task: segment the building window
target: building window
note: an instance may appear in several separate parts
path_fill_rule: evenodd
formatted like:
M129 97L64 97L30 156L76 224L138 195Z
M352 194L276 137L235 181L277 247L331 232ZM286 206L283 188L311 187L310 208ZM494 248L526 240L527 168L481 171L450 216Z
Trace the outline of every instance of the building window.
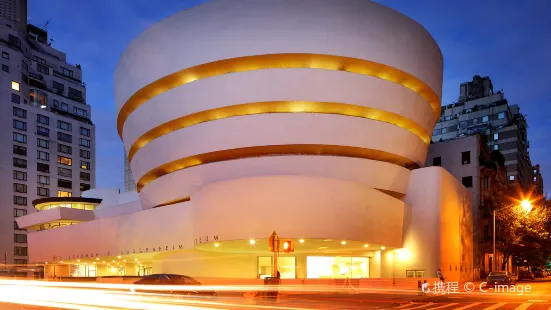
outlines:
M15 246L14 249L14 255L21 256L28 256L26 255L28 254L27 247L21 247Z
M441 133L444 134L447 132L447 128L441 128Z
M61 110L67 112L69 111L69 107L67 103L61 102Z
M23 159L13 157L13 163L14 167L23 168L27 168L27 161Z
M20 83L13 81L12 81L11 85L12 89L19 92L20 90Z
M86 147L90 147L90 140L86 139L80 138L80 146Z
M27 235L25 234L14 234L14 242L17 243L27 243Z
M434 157L433 160L433 166L441 166L441 157Z
M37 187L37 195L39 196L48 197L50 196L50 192L49 188L39 187Z
M41 124L48 125L49 125L49 117L39 114L37 114L37 122Z
M20 130L25 131L27 130L27 126L26 122L25 122L18 120L14 119L13 122L13 128L16 129Z
M47 176L38 175L37 178L37 183L43 185L49 185L50 183L50 178L51 177Z
M27 265L28 261L25 259L14 259L14 264L17 265Z
M27 193L27 185L25 184L14 183L13 185L14 189L14 192L23 193Z
M26 147L18 146L19 145L14 145L13 148L13 153L17 155L25 156L27 155L27 151Z
M466 129L467 127L467 121L461 121L459 124L459 128L462 129Z
M80 152L80 157L86 159L90 159L90 151L84 150L81 149Z
M35 107L39 107L43 108L47 107L47 94L44 92L37 90L32 89L31 91L30 89L30 101Z
M27 173L25 172L14 170L13 173L13 178L14 180L25 181L27 180Z
M535 183L537 181L537 177L534 177L533 180Z
M13 115L20 118L26 119L27 117L27 111L23 109L17 107L13 107Z
M68 93L69 97L81 98L83 97L82 95L82 91L69 87L69 91Z
M49 137L49 128L45 128L40 126L37 126L37 132L35 132L39 135Z
M406 270L406 278L423 278L424 276L424 270Z
M2 64L2 71L9 73L9 66L5 65L6 64Z
M59 167L58 168L58 175L66 177L72 177L72 170L67 168Z
M80 127L80 134L83 136L90 137L90 129L84 128L85 127Z
M494 133L493 137L494 141L500 140L499 139L499 134L498 133Z
M60 179L58 179L58 187L72 189L72 181Z
M45 173L49 173L50 172L49 168L49 164L39 163L37 163L37 171Z
M53 81L53 86L54 90L58 91L57 92L62 94L64 91L64 84L60 83L56 81Z
M58 144L58 152L67 154L71 155L72 153L72 147L66 145L60 144Z
M498 144L494 144L493 147L494 150L499 150L499 145Z
M487 189L485 190L489 189L489 178L488 176L484 176L483 181L483 185L482 183L483 189Z
M27 210L21 209L14 209L13 215L14 217L18 217L27 215Z
M42 139L38 138L37 139L37 147L48 149L49 149L49 141L47 140Z
M76 107L73 107L73 114L84 118L88 118L87 114L87 110Z
M49 153L47 152L41 151L37 151L37 159L47 161L49 161Z
M26 231L26 229L22 229L18 226L17 221L14 221L14 230L21 230Z
M72 193L68 191L58 190L57 198L58 197L72 197Z
M58 163L69 166L72 166L72 159L68 157L60 156L58 156Z
M63 67L60 67L62 71L61 73L66 76L73 77L73 71Z
M90 184L80 183L80 191L85 191L90 190Z
M81 169L86 170L90 170L90 163L85 161L80 161L80 165Z
M471 160L470 159L470 151L464 151L466 152L461 152L462 164L463 165L465 165L470 164Z
M509 178L510 181L515 181L515 175L510 175Z
M90 173L82 172L80 172L80 180L86 181L90 181Z
M441 129L435 129L433 133L433 136L438 135L442 134L441 133Z
M498 119L504 119L505 117L505 112L502 112L498 113Z
M343 279L350 278L348 279L357 278L369 278L369 258L365 257L335 256L306 256L306 264L307 278L322 278Z
M283 266L280 270L281 278L293 279L296 278L296 257L284 257L280 256L278 260L278 266ZM258 277L262 279L270 276L273 269L273 257L258 257Z
M483 124L484 123L489 121L489 117L487 116L483 116L482 119Z
M27 142L27 137L26 135L14 132L13 135L13 141L26 144Z
M20 104L20 96L17 94L13 94L12 92L11 99L12 103Z
M9 53L5 52L2 52L2 58L4 59L8 59L9 61Z
M16 205L26 206L27 204L27 197L19 196L14 195L13 198L13 203Z
M472 184L473 184L472 180L472 176L467 176L469 177L463 177L462 180L462 184L466 187L468 188L472 188Z
M72 131L72 124L70 123L59 120L57 122L57 128L67 131Z
M65 142L72 143L72 135L61 132L58 132L57 135L58 140Z
M37 64L37 71L44 74L49 75L49 67L45 65L38 63Z

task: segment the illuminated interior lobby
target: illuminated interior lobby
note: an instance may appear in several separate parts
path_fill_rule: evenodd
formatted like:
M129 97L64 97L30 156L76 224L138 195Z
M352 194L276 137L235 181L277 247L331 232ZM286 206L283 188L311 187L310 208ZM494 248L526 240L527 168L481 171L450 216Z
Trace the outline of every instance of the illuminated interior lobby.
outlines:
M270 275L272 262L267 239L274 230L281 238L294 241L295 252L282 254L278 265L283 279L385 278L433 277L440 267L450 281L472 279L472 242L471 194L442 167L423 167L433 129L440 113L444 59L436 42L420 24L395 11L374 2L359 0L241 1L238 7L232 0L215 0L184 10L157 23L133 40L121 56L114 73L118 133L123 141L138 191L121 193L110 189L94 189L73 200L65 197L35 202L37 212L17 219L19 226L33 231L28 236L30 262L46 266L46 276L97 277L115 275L143 275L151 273L176 273L198 278L231 278L254 279Z

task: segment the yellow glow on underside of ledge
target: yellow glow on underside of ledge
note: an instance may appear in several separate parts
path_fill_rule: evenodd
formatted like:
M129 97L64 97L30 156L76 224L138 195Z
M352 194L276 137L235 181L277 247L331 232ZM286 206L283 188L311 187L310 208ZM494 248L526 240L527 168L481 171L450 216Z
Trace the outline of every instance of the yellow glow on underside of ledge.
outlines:
M177 171L204 164L240 159L271 156L307 155L330 156L335 156L359 158L385 162L401 166L410 169L420 168L418 164L402 156L378 150L348 146L328 145L304 144L295 144L291 145L273 145L249 147L211 152L178 159L160 166L151 170L141 177L137 183L137 189L139 193L147 184L161 177Z
M389 123L410 131L416 135L429 146L431 137L423 127L405 117L389 112L373 108L348 104L328 102L292 101L273 101L271 102L260 102L243 104L202 111L178 118L154 128L150 130L138 138L130 148L128 154L128 160L131 162L135 154L148 143L164 135L177 130L210 121L232 117L261 114L276 113L309 113L332 114L364 118Z
M125 122L131 113L148 100L162 93L188 83L201 79L232 73L266 69L287 68L310 68L330 70L336 70L365 75L376 77L399 84L415 92L429 103L433 109L436 117L440 117L440 100L437 94L424 82L410 74L390 66L362 59L338 56L315 54L304 54L272 54L241 57L216 61L181 70L161 78L145 86L132 95L119 112L117 119L117 130L122 139L122 130Z

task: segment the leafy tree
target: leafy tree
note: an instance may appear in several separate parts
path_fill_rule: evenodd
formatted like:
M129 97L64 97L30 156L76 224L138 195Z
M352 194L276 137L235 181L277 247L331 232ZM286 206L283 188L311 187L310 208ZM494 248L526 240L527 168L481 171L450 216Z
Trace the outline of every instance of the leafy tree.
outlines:
M504 270L508 261L513 260L524 265L525 259L527 264L533 266L541 266L546 265L551 255L551 203L546 200L532 201L532 207L523 206L522 202L511 197L520 197L514 194L514 190L510 189L495 197L496 227L496 248L505 255L502 265L502 270Z

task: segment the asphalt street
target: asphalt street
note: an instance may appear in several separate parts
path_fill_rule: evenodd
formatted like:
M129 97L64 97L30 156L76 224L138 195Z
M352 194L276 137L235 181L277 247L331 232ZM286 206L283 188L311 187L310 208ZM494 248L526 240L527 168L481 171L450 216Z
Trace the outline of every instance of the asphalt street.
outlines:
M476 289L471 292L465 292L464 287L456 292L439 291L436 295L434 292L425 294L418 292L385 292L369 293L343 292L327 294L297 295L282 295L276 300L257 298L246 298L238 295L228 296L221 296L217 302L208 304L190 304L190 306L218 309L327 309L351 310L356 309L491 309L527 309L531 310L538 309L551 309L551 281L538 281L534 282L517 282L514 292L502 290L498 292L494 290L484 288L480 291L478 282L474 285ZM0 310L26 310L65 309L54 307L50 308L9 304L0 304ZM520 286L524 291L519 293Z

